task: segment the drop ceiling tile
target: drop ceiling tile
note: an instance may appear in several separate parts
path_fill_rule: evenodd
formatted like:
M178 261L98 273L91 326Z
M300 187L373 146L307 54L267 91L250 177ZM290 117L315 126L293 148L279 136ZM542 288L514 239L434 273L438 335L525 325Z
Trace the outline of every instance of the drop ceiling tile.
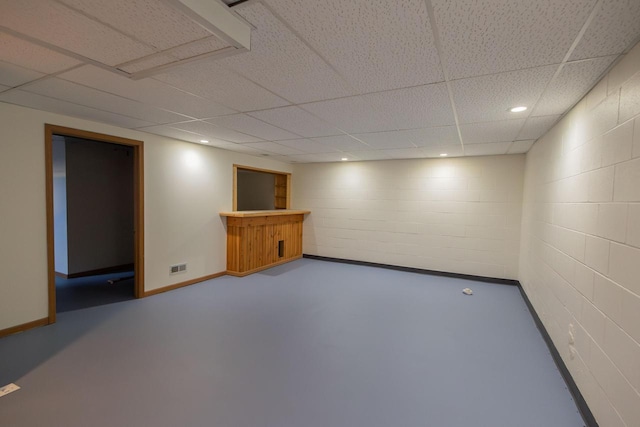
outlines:
M357 160L367 161L374 160L385 160L392 159L392 157L384 152L384 150L370 150L366 151L357 151Z
M361 133L397 130L391 113L376 108L359 96L351 97L313 103L301 105L302 108L318 117L323 119L332 125L348 133Z
M289 105L290 103L265 89L231 71L216 65L213 59L206 59L185 64L164 74L154 76L155 79L198 96L209 99L235 110L244 112L248 111L266 109Z
M257 143L253 143L243 144L259 151L269 153L284 155L293 155L304 154L304 151L299 150L288 146L283 145L273 142L259 142Z
M362 141L374 149L387 149L410 148L415 148L416 146L412 139L413 134L409 131L389 131L385 132L363 133L357 134L353 134L354 137Z
M117 68L130 74L133 74L137 72L154 68L160 66L167 65L178 60L170 55L164 54L153 56L125 64L126 65L118 65Z
M569 63L566 63L558 75L550 84L536 105L532 114L538 116L561 114L565 112L583 97L597 82L610 65L617 57L615 55L602 58Z
M420 85L444 80L424 0L404 0L399 8L398 0L325 0L321 2L311 2L304 0L267 0L267 4L347 79L349 83L363 93Z
M599 10L571 55L571 60L597 57L621 53L635 41L640 33L640 2L633 0L629 1L613 0L601 0L601 6Z
M125 128L135 128L147 126L154 124L149 122L84 106L20 90L12 90L0 94L0 101L36 109L95 121Z
M522 141L514 141L508 151L508 154L519 154L528 152L533 145L535 141L533 140L524 140Z
M7 90L12 89L8 86L6 86L0 85L0 92L3 92Z
M300 139L296 140L292 140L280 141L277 143L309 154L326 153L337 152L338 150L331 146L327 145L307 139Z
M341 131L314 116L301 108L294 106L266 110L249 113L249 115L263 121L298 135L305 137L316 137L338 135L343 133Z
M256 27L252 32L252 42L251 51L221 59L219 63L236 71L293 103L299 103L346 96L355 94L333 69L299 39L261 4L255 3L239 9L238 13Z
M462 144L450 144L439 146L430 146L422 147L422 150L426 157L433 158L437 158L441 157L440 154L447 154L446 158L447 157L460 157L464 155L463 148Z
M387 155L394 159L405 159L420 158L424 158L428 157L422 148L413 147L415 148L405 148L399 149L381 150Z
M0 33L0 61L8 62L28 69L33 70L47 74L57 72L80 64L80 62L74 59L51 50L10 35L5 33Z
M208 37L211 33L166 2L154 0L138 0L134 1L126 0L58 0L63 3L117 29L122 32L159 50L163 50L192 41Z
M31 81L35 80L44 76L44 74L15 65L4 61L0 61L0 84L11 87L15 87Z
M71 102L77 104L115 113L157 124L163 124L185 120L187 117L174 113L145 105L136 101L132 101L124 98L57 78L47 78L24 86L24 90L30 92Z
M193 132L189 132L184 130L175 128L167 125L158 125L154 126L150 126L137 129L141 131L185 141L189 142L198 143L203 139L205 139L204 135L201 135Z
M482 143L499 142L509 142L515 140L520 130L525 123L525 119L517 119L513 120L499 121L494 122L478 123L461 125L460 128L464 144Z
M187 121L189 122L175 123L170 126L179 129L185 130L203 135L209 138L214 138L236 143L256 142L261 141L261 139L212 124L205 121Z
M208 119L208 122L269 141L283 140L288 139L298 139L300 136L271 125L248 115L244 114L230 115Z
M469 123L511 119L517 117L525 117L529 114L535 103L542 94L558 67L554 66L542 67L466 79L451 82L452 91L460 123ZM527 111L520 113L512 113L508 111L509 107L522 106L530 107Z
M317 138L313 138L312 140L319 143L333 147L338 150L348 152L356 152L364 150L370 150L373 148L360 141L348 135L336 135L338 136L333 136Z
M526 121L524 126L517 137L519 140L536 140L542 136L560 119L561 115L554 115L550 116L529 117Z
M421 128L456 124L446 85L442 83L408 88L363 95L362 99L369 103L378 111L384 111L391 115L397 128L404 129Z
M432 146L456 144L460 144L460 140L456 126L443 126L441 127L436 127L419 129L415 129L404 131L404 133L408 139L418 146Z
M225 48L231 46L231 45L221 40L214 36L212 36L205 39L192 43L174 51L172 51L172 55L179 59L184 59L194 57L205 53L214 52Z
M139 80L133 80L91 65L87 65L59 75L60 78L94 88L130 99L145 103L149 105L200 119L233 113L233 110L212 101L191 94L173 87L163 82L148 78Z
M293 155L288 157L294 162L303 163L326 162L340 162L342 158L348 156L344 153L337 152L335 153L317 153L313 154Z
M50 1L30 0L4 0L2 4L2 14L0 14L0 26L4 26L18 32L46 42L111 66L122 63L154 53L152 48L134 40L109 27L91 19L80 13L72 10L60 3Z
M497 155L505 154L511 145L511 142L499 142L497 143L492 143L470 144L464 146L464 151L465 155L470 156Z
M535 67L561 62L568 51L597 0L532 1L528 0L432 0L436 23L445 55L449 78L455 79Z

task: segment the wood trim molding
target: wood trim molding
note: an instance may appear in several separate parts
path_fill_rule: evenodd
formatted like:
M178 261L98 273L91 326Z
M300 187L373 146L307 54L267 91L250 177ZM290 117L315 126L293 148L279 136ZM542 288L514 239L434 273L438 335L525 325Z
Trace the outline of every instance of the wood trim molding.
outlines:
M30 329L37 327L44 326L50 323L48 316L44 318L40 319L29 322L4 329L0 330L0 338L17 333L23 332Z
M135 280L134 291L136 299L144 296L144 153L144 145L142 141L49 124L45 124L45 150L47 237L48 287L48 323L54 323L56 319L55 273L54 226L53 201L53 134L133 147L134 159L133 171L134 175L134 260Z
M227 273L225 271L220 272L198 278L182 282L156 289L144 292L144 297L146 297L170 291L191 285L223 276Z

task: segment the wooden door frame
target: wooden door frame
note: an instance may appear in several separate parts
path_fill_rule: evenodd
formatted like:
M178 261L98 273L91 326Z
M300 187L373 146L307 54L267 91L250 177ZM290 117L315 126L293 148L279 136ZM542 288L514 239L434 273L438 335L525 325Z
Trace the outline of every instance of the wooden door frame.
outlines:
M55 255L54 244L54 217L53 194L53 135L75 137L95 141L133 147L134 202L134 294L136 299L144 296L144 158L143 141L136 140L70 128L45 123L45 157L46 179L46 206L47 228L48 294L48 324L55 323L56 319Z

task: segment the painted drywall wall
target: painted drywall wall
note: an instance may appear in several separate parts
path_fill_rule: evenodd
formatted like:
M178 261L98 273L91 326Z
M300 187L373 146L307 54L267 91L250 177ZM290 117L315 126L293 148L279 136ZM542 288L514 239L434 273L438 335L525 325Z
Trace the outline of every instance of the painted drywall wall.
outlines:
M147 291L220 272L226 269L226 237L225 222L217 213L231 210L233 163L261 168L291 172L291 166L274 160L250 156L66 116L0 103L0 128L3 134L0 150L0 266L3 272L0 281L0 330L47 317L47 270L44 135L44 124L48 123L144 141L145 169L144 173L145 201L145 287ZM169 265L186 262L189 266L186 272L174 275L169 274Z
M517 278L524 155L501 156L313 164L296 165L294 169L293 208L312 210L304 224L304 253L316 255L458 273L510 279Z
M275 201L275 178L273 174L261 172L245 170L238 170L237 179L237 209L241 211L244 210L271 210L275 209L274 203Z
M68 251L68 274L80 274L98 270L134 264L134 203L133 147L131 147L66 137L66 180Z
M546 135L537 142L527 156L523 212L520 281L594 414L600 426L640 426L640 117L640 45L634 48L619 64Z
M68 273L68 255L67 232L67 199L66 176L66 146L64 137L54 135L52 143L53 182L54 228L54 244L56 256L55 259L55 271L67 275Z

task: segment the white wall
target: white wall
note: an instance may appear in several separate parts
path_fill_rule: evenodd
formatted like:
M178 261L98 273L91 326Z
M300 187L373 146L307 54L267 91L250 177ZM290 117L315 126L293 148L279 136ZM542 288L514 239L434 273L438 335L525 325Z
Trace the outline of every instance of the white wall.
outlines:
M524 155L502 156L313 164L296 165L294 169L293 192L293 208L312 210L304 223L304 253L308 254L499 278L517 279Z
M0 268L3 273L0 277L0 330L42 318L47 316L47 273L44 146L44 124L48 123L145 141L145 287L147 291L226 270L225 221L219 217L218 212L231 210L233 163L262 168L291 172L290 165L268 159L254 157L74 118L0 103L0 128L2 132L0 148ZM169 265L188 262L188 272L169 276Z
M571 112L534 146L527 156L523 214L520 280L586 400L601 426L640 426L640 117L640 45L637 45Z

